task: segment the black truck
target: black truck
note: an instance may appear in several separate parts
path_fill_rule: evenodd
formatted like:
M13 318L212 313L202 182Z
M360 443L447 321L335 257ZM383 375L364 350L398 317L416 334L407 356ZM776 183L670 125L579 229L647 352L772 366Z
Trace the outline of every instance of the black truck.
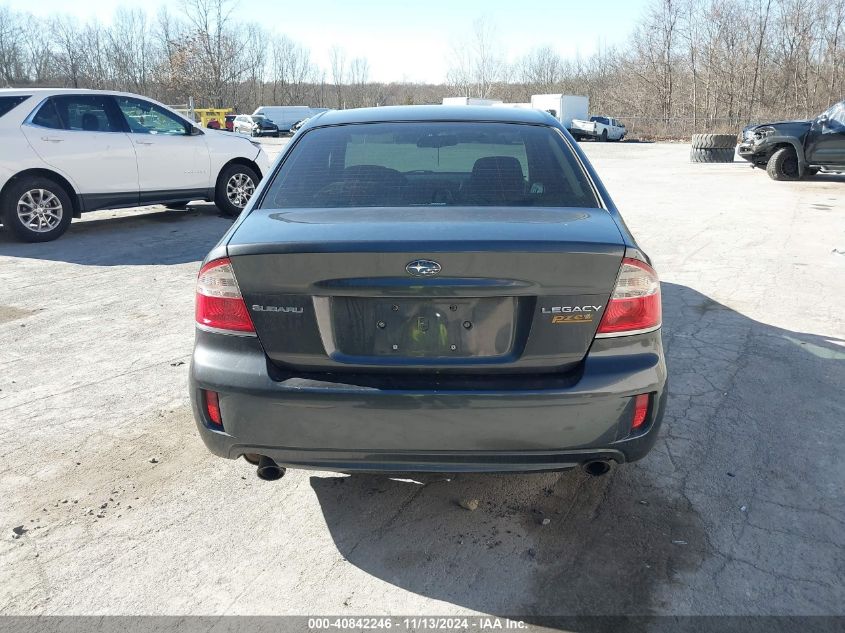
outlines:
M738 152L740 156L754 165L765 169L773 180L796 180L809 175L814 175L820 171L845 171L845 100L835 104L814 119L768 123L749 126L744 129Z

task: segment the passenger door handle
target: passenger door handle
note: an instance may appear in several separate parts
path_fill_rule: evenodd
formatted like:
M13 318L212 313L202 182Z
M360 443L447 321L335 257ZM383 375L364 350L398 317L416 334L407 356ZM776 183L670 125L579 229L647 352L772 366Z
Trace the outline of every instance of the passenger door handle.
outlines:
M135 142L140 145L151 145L155 144L151 141L147 141L137 140Z
M61 142L65 139L54 137L42 136L41 140L46 142L57 143Z

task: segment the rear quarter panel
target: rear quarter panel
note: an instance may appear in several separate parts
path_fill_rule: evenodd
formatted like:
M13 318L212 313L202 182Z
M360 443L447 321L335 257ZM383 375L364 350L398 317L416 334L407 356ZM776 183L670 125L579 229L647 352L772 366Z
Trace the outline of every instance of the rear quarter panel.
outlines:
M68 193L72 195L78 193L79 189L73 178L63 171L45 163L36 153L20 130L20 125L12 126L0 126L0 190L2 190L15 175L30 169L42 169L59 174L73 186L74 190Z

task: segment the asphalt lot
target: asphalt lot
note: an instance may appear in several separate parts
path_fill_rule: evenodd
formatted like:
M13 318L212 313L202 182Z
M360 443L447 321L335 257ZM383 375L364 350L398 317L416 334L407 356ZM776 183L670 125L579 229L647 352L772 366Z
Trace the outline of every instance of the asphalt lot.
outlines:
M845 397L845 176L824 176L798 183L778 183L742 164L691 165L686 144L588 144L584 146L663 280L665 341L671 376L671 395L660 441L648 458L595 480L575 471L540 475L428 477L415 481L291 471L278 483L258 481L251 465L212 458L197 437L187 395L187 375L193 336L193 287L199 261L231 223L206 203L182 212L161 209L92 212L53 244L21 245L0 234L0 614L493 614L531 617L553 614L845 614ZM456 501L480 499L477 511L463 510Z

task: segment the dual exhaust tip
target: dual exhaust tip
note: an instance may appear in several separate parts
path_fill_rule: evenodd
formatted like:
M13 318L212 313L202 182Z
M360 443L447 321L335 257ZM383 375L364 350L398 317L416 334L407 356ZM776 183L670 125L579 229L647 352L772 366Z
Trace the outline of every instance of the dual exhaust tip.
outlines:
M599 477L607 474L611 469L611 462L608 460L592 460L582 464L581 466L583 471L588 475L594 477Z
M283 477L286 472L285 468L280 466L272 459L264 455L254 454L243 454L246 461L257 466L256 473L259 478L266 481L274 481Z
M280 479L285 474L286 469L276 464L274 460L266 456L261 456L261 457L257 466L257 476L261 479L267 481L274 481Z

